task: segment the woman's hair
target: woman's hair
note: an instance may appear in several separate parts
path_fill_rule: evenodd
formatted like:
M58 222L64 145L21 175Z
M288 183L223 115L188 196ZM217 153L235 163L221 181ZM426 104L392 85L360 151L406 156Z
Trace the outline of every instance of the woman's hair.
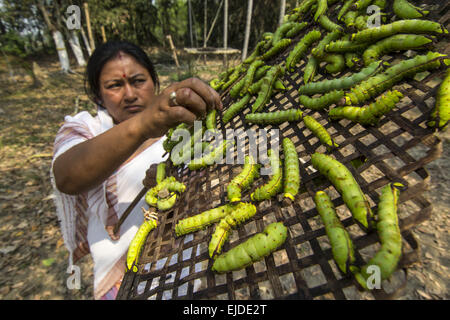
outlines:
M100 97L100 84L99 80L101 72L105 64L110 60L114 58L121 52L132 56L141 65L148 70L157 91L159 88L159 80L153 64L146 53L138 46L132 43L125 41L109 41L96 48L90 57L86 68L84 84L85 90L87 95L94 103L98 104Z

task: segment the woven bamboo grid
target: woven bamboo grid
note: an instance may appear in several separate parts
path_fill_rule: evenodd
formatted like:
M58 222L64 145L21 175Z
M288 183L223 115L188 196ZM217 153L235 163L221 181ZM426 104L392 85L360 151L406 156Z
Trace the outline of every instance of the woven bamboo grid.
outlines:
M279 129L279 142L284 136L292 139L301 160L301 189L294 203L287 205L275 199L257 204L257 214L233 232L222 251L226 251L264 229L270 222L281 221L289 228L288 237L284 245L263 260L241 270L219 275L210 270L213 262L208 255L208 244L215 226L181 237L175 237L174 228L178 220L226 203L226 186L239 171L243 164L217 164L195 172L186 169L171 169L171 173L188 186L174 208L160 216L160 225L148 235L138 266L140 271L125 274L117 299L390 299L400 295L407 281L407 266L419 261L419 246L411 231L413 227L428 219L432 213L432 204L421 195L427 188L430 178L424 166L440 156L443 144L425 124L434 105L436 92L444 73L441 68L394 86L405 95L398 107L381 119L378 125L365 127L347 120L329 121L325 111L304 110L306 114L311 115L325 127L340 146L330 153L350 170L368 198L372 211L376 212L381 187L392 181L402 181L407 187L399 199L399 222L403 240L403 253L397 269L389 281L383 281L382 290L360 291L352 277L341 274L332 257L330 245L312 198L317 190L326 190L331 197L343 224L353 239L358 264L363 265L380 247L376 232L366 234L355 224L341 197L329 182L312 168L310 157L314 152L326 152L325 148L301 122L283 124L279 126L265 126L266 130ZM303 69L306 63L304 58L297 73L285 75L283 79L287 90L274 96L265 111L283 110L298 106L298 88L302 83ZM218 122L218 127L225 135L226 129L244 129L236 140L244 143L248 155L249 140L244 130L251 129L258 130L258 126L245 124L244 117L249 112L249 107L224 127ZM449 29L450 16L448 3L435 4L428 19L438 21ZM243 201L249 201L249 194L267 178L260 177L254 184L253 188L243 193ZM438 49L441 53L450 53L448 40L441 40ZM295 44L268 64L281 63ZM404 53L383 58L391 63L405 58ZM234 102L225 92L223 99L225 108ZM309 27L296 40L309 32ZM346 75L346 71L334 76L339 77ZM354 166L355 160L363 165ZM278 140L268 140L272 144ZM323 77L332 78L323 73Z

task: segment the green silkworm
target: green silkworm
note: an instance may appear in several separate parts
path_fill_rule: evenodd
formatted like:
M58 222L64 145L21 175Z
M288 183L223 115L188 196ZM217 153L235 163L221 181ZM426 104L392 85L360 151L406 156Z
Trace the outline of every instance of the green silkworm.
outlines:
M353 52L357 52L365 50L368 46L368 44L366 43L360 43L348 40L338 40L330 43L325 47L325 51L331 53L336 53Z
M356 17L354 25L357 30L359 31L364 30L368 28L367 21L368 23L369 16L365 15L361 15L357 17Z
M358 107L350 106L333 108L333 109L329 111L329 118L333 120L345 118L364 125L374 125L378 122L381 117L393 109L403 96L399 91L393 90L395 91L389 91L382 95L377 101L373 103L368 106L362 107Z
M293 72L297 63L298 63L307 50L312 44L320 39L321 35L320 31L316 30L312 30L305 35L295 46L290 53L286 59L286 68L289 72Z
M177 199L177 195L176 193L172 193L169 197L165 198L158 199L157 206L158 210L161 211L166 211L172 208L175 204Z
M261 92L261 88L264 81L264 79L260 79L260 80L252 84L248 90L248 92L252 95L258 94L260 90ZM273 85L272 91L283 91L286 89L283 83L280 79L276 79Z
M245 65L241 64L241 65L236 66L234 70L229 76L226 82L223 83L221 87L221 90L225 90L234 83L239 78L242 73L246 71L246 69Z
M316 21L327 11L328 7L328 5L327 0L317 0L317 8L316 12L314 16L314 20Z
M305 84L313 81L314 78L317 72L319 65L319 60L312 55L311 55L304 69L304 73L303 77L304 81Z
M425 33L430 34L448 34L448 30L443 26L436 22L427 20L413 19L408 20L402 20L396 21L390 24L384 25L379 26L360 31L351 35L351 41L360 42L373 42L378 40L384 38L391 36L395 34L403 33L408 34L421 34Z
M186 187L183 183L177 181L175 177L171 176L166 178L152 188L150 188L147 192L145 196L145 200L148 205L155 207L157 207L158 202L159 198L158 194L164 190L166 190L169 192L176 192L181 193L185 191Z
M379 57L389 52L403 50L418 49L423 47L428 44L432 43L432 40L426 36L409 34L397 34L381 40L370 46L365 50L363 54L363 58L365 65L367 65L374 61L378 61Z
M252 156L245 156L245 162L243 167L240 173L231 180L227 187L227 196L230 202L234 203L241 200L241 192L249 188L255 179L259 178L259 171L260 165L256 163Z
M209 84L214 90L219 91L221 88L223 84L223 82L222 82L217 78L213 79L209 82Z
M247 94L238 101L233 104L223 113L222 118L222 122L225 124L230 121L233 117L243 109L244 109L252 97L250 94Z
M206 129L209 130L213 130L213 131L217 130L216 119L217 109L214 108L207 113L205 121Z
M440 67L442 58L447 56L439 53L431 52L425 55L418 55L412 59L404 60L387 69L383 72L363 81L351 89L345 96L342 102L347 105L357 105L387 90L397 83L404 79L404 78L412 76L419 72Z
M300 186L300 179L299 160L297 152L294 144L290 138L284 138L282 142L283 151L284 157L284 171L283 175L284 177L283 190L285 199L295 200L295 197L299 190Z
M317 46L311 50L311 54L315 57L319 59L323 59L325 56L325 48L329 43L338 39L341 35L340 31L333 31L326 34L323 39L319 42Z
M240 92L240 96L242 96L247 93L249 88L253 82L256 71L258 68L264 65L264 62L260 60L254 60L256 61L252 62L247 71L247 73L245 77L244 78L244 84Z
M344 90L334 90L332 91L324 94L320 97L316 98L312 98L308 96L302 94L299 98L299 103L305 107L309 109L316 110L321 110L329 106L338 102L343 98L345 93Z
M370 275L366 270L371 266L378 266L380 271L381 280L388 279L395 270L402 254L402 239L398 222L397 209L399 195L400 193L399 188L403 188L403 185L399 183L391 183L382 188L381 193L380 200L378 205L377 220L376 226L381 245L380 249L377 252L369 261L366 265L361 268L360 273L355 274L356 280L360 283L363 288L368 289L367 284L367 280Z
M193 171L195 170L199 170L220 161L224 156L227 150L233 143L231 140L222 140L220 144L218 146L202 157L200 158L195 158L188 164L188 168Z
M286 33L294 26L294 22L286 22L282 24L281 24L276 30L273 35L272 42L273 45L275 45L283 38L284 38Z
M340 10L337 17L338 20L342 20L340 19L349 11L353 4L354 4L355 0L347 0L343 5Z
M277 43L276 43L267 51L261 56L262 60L267 60L271 58L281 52L285 49L291 44L292 40L293 39L285 39L287 38L279 40Z
M281 222L277 222L268 225L262 233L258 233L245 241L226 252L216 258L212 267L212 270L216 272L221 273L232 271L239 270L259 261L273 252L283 244L287 237L287 229Z
M263 48L266 44L266 40L261 40L263 41L259 41L256 46L252 53L242 62L245 64L250 64L256 59L260 56L261 52L261 48Z
M429 12L411 4L411 3L406 0L394 0L393 7L394 12L397 17L401 19L416 19L421 18L428 14Z
M319 21L319 24L325 29L330 32L336 31L341 32L343 32L343 27L336 23L332 21L329 17L325 15L321 15L318 21Z
M221 253L223 246L227 240L230 233L232 229L253 217L256 213L256 208L253 204L249 203L238 203L232 211L227 215L219 221L218 225L217 225L209 243L209 256L215 259L217 255Z
M230 204L226 204L215 208L204 211L196 215L189 217L183 219L178 221L175 227L175 232L176 236L180 236L201 230L212 224L213 224L219 221L234 210L235 206Z
M348 27L346 28L350 28L354 26L357 18L359 14L357 11L348 11L344 17L344 24Z
M354 246L349 234L341 222L337 215L333 204L326 192L318 191L313 198L318 212L324 224L326 233L330 243L333 257L339 268L344 274L348 274L350 270L354 270L355 260Z
M312 117L307 115L303 117L303 123L304 121L306 127L318 138L320 142L326 146L329 151L333 148L337 148L339 145L336 143L334 141L331 137L327 130L317 121Z
M367 200L359 185L347 167L330 156L316 152L311 156L312 166L323 175L327 177L342 197L344 202L350 210L354 219L363 230L367 231L373 229L373 213Z
M143 246L150 231L157 227L158 224L156 220L152 219L145 219L139 228L137 232L133 238L128 248L126 262L127 270L130 270L134 272L138 272L137 264L139 260Z
M272 112L262 113L253 113L245 115L245 121L249 123L261 124L265 125L266 124L280 124L289 121L299 121L302 115L302 111L295 109L290 109L288 110L276 111Z
M286 34L286 38L292 38L299 34L307 25L307 22L303 22L299 23L300 22L295 22L293 26Z
M374 1L372 0L357 0L353 5L355 9L361 11L365 11L370 4Z
M327 62L327 64L325 67L326 71L331 74L340 72L344 70L345 68L345 60L343 55L341 54L325 54L322 58L321 60Z
M299 88L298 92L303 95L312 95L318 93L325 93L334 90L341 90L350 88L355 85L366 79L375 73L380 69L381 65L381 61L377 61L364 68L359 72L347 77L343 77L330 80L325 80L318 82L309 83L304 85Z
M264 77L261 86L261 88L255 101L251 108L253 113L258 111L266 105L270 99L273 92L273 87L278 77L284 73L284 68L279 65L275 65L270 69Z
M240 93L242 90L245 84L245 77L243 77L232 86L229 92L230 96L234 98L235 98L239 97Z
M349 68L354 68L360 65L361 59L360 55L356 53L350 52L346 52L344 55L346 66Z
M166 175L166 164L163 162L162 162L157 165L156 180L156 182L157 184L161 182L165 179Z
M431 120L427 124L432 127L436 126L442 130L446 130L448 122L450 119L450 69L448 69L444 78L437 92L435 106L430 116Z
M250 196L252 201L261 201L269 199L273 197L281 191L283 187L283 175L282 171L281 162L279 155L272 150L268 150L268 155L270 163L271 169L271 176L268 182L262 186L257 188Z

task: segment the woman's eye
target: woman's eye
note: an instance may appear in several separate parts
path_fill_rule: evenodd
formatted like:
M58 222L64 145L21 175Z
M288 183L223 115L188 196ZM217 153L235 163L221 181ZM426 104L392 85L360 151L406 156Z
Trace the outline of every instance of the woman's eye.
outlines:
M122 84L118 83L116 83L109 85L108 88L109 89L115 88L120 86Z

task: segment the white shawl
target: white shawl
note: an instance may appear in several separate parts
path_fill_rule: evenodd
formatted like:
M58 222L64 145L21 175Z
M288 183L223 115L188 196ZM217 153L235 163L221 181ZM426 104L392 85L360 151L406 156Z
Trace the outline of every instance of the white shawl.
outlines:
M93 117L86 111L81 112L74 116L65 116L65 122L57 134L55 141L51 173L51 179L54 189L57 214L61 224L61 229L65 244L69 252L69 264L70 268L78 259L91 252L94 264L94 296L97 300L106 293L123 276L125 265L124 261L129 244L143 221L141 207L147 207L143 198L139 202L121 226L119 240L115 241L110 238L105 228L114 225L128 206L135 198L143 186L142 182L145 177L145 173L152 163L158 163L165 160L162 156L164 152L162 145L164 138L160 139L130 161L121 166L101 185L87 192L74 196L59 192L55 185L53 173L53 163L57 157L75 145L92 138L108 130L113 127L113 120L104 108L99 108L97 116Z

